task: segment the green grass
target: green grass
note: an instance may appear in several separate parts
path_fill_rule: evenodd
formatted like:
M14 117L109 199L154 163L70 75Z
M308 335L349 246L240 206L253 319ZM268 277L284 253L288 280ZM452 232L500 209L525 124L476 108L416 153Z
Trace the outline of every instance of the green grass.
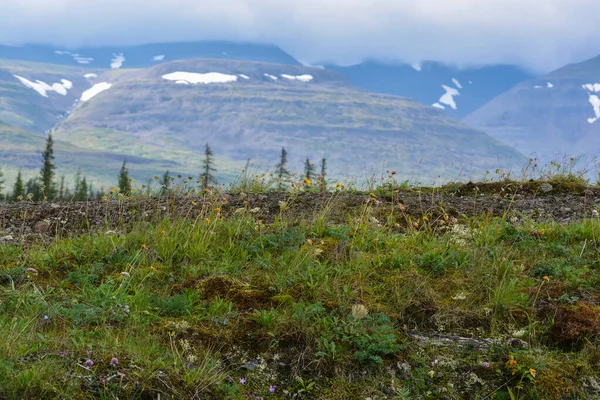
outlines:
M228 206L218 193L210 194L197 218L152 216L121 228L117 234L95 231L55 239L52 243L33 245L26 251L15 245L0 245L0 398L159 398L240 399L251 394L265 398L349 399L356 398L433 399L582 399L593 392L589 383L600 379L600 306L599 241L600 221L593 219L566 224L523 222L516 225L502 218L474 217L419 222L417 227L400 217L380 221L375 218L371 200L347 213L345 224L331 218L334 201L301 215L293 214L284 203L271 222L257 218L250 203L224 217L220 211ZM414 332L498 339L490 348L424 346L415 343ZM527 345L511 348L508 338L518 337ZM296 200L290 193L287 204Z

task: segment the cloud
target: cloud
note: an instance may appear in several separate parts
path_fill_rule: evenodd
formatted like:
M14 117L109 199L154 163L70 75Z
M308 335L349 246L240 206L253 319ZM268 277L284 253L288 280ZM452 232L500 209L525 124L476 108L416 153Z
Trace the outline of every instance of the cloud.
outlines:
M0 0L0 41L16 44L31 42L69 46L117 44L121 45L178 40L203 40L218 39L274 43L306 63L330 61L346 64L358 62L366 58L377 58L411 63L426 60L436 60L459 65L499 63L514 63L539 71L547 71L570 62L577 62L600 54L600 13L595 0L292 0Z

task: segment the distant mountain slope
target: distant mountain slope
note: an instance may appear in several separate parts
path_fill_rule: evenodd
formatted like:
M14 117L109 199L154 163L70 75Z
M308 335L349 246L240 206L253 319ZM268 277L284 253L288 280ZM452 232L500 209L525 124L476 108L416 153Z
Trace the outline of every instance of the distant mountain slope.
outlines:
M190 172L199 171L202 148L207 141L216 153L223 157L221 167L232 171L249 158L261 161L264 166L275 165L282 145L288 149L292 165L298 167L307 156L316 161L327 156L331 175L339 177L346 175L363 178L374 169L378 172L386 168L397 169L402 176L422 181L433 180L439 175L449 179L488 169L523 163L525 158L520 154L485 135L445 116L441 111L398 97L357 91L341 74L323 69L255 62L197 59L167 63L148 69L123 73L105 82L108 87L87 101L79 103L70 116L58 124L55 132L56 138L84 148L88 147L100 151L120 152L124 157L137 156L152 160L168 160L178 164L176 169Z
M507 65L488 66L479 68L459 69L434 62L425 62L419 65L410 65L406 64L392 65L374 61L368 61L360 64L346 67L331 65L325 67L341 72L346 76L358 87L368 91L396 95L413 99L423 104L430 105L443 109L451 116L460 119L520 82L532 78L531 74L515 66Z
M39 133L43 133L55 126L58 121L67 115L81 96L83 92L91 87L94 77L102 72L98 70L85 69L74 67L18 61L0 60L0 122L4 122L4 124Z
M544 161L561 159L566 155L584 155L590 158L600 155L600 63L600 56L581 63L571 64L538 78L526 81L497 97L465 118L465 123L483 130L507 144L514 145L526 154L534 153Z
M201 41L199 42L181 42L150 44L131 46L121 46L87 47L75 49L58 48L46 45L4 46L0 45L0 59L5 59L88 67L95 68L144 68L161 63L180 59L201 58L217 58L258 61L297 65L300 64L295 59L276 46L263 44L245 43L238 43L223 41Z

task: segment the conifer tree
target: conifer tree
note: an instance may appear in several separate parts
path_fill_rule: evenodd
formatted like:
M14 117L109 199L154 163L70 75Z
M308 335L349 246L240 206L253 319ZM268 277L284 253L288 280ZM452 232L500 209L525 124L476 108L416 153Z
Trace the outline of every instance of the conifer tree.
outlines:
M40 189L40 185L39 181L37 177L33 178L31 178L27 181L26 186L26 196L30 194L33 196L33 199L37 199L38 194L39 196Z
M126 166L126 161L124 161L119 175L119 181L118 183L121 194L122 193L125 195L129 195L131 191L131 184Z
M19 170L17 176L13 189L13 200L18 200L19 196L25 197L25 189L23 181L22 174L21 170Z
M326 158L322 158L321 163L321 172L320 174L323 179L325 179L326 173L327 162Z
M308 157L307 157L304 163L304 174L307 179L311 180L314 178L315 172L315 165L311 163Z
M4 200L4 183L5 185L4 175L1 168L0 169L0 201L3 200Z
M75 183L74 192L73 196L75 201L83 201L87 199L89 190L87 182L85 177L81 178L81 170L79 169L76 174L75 179Z
M202 189L207 189L210 184L216 184L217 182L213 174L217 170L214 166L213 152L207 142L205 148L205 156L203 162L203 171L201 175L200 174L200 178L202 185Z
M161 192L166 194L169 192L170 188L170 184L171 182L169 174L169 170L167 170L163 175L163 176L160 183L161 185Z
M327 187L326 174L327 162L326 158L322 158L321 163L321 170L320 174L318 178L319 182L320 192L322 193L326 192Z
M80 183L80 187L78 192L76 194L78 201L85 201L88 197L88 186L85 175Z
M283 146L282 148L280 158L280 162L276 166L276 170L275 172L279 182L279 189L283 191L283 186L284 180L290 176L290 172L286 168L288 160L287 159L287 152Z
M43 159L43 164L40 173L40 182L43 188L43 193L38 192L36 198L41 200L43 195L43 200L52 199L57 195L56 182L54 181L55 171L56 168L52 161L54 160L53 149L54 141L50 132L48 136L45 149L42 155Z
M63 174L60 179L59 191L58 195L60 200L65 199L65 177Z

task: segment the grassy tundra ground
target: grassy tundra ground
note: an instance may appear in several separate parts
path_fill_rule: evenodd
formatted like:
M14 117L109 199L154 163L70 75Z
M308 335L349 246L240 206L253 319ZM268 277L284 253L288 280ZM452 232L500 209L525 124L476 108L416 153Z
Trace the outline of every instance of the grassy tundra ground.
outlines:
M600 202L599 189L567 182L454 185L436 189L382 188L373 193L353 193L337 188L335 193L203 193L157 199L119 197L91 203L17 203L0 205L0 399L41 399L134 398L147 399L593 399L600 398L600 223L596 207Z

